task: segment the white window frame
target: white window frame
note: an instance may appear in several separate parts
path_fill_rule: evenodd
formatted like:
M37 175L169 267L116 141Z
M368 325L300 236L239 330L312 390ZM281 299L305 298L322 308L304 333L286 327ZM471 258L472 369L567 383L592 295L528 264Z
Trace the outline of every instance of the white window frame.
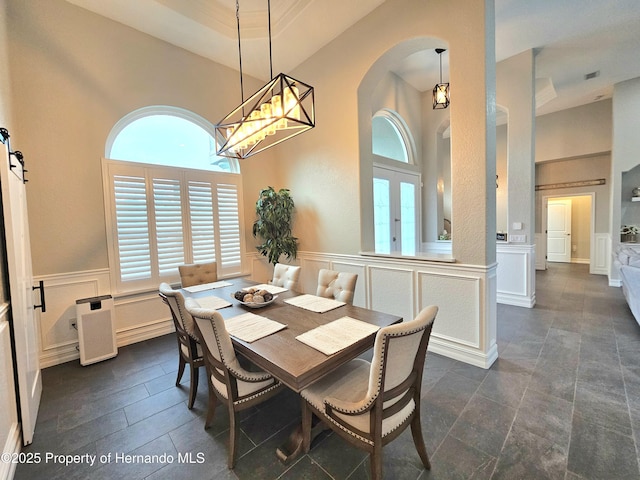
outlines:
M181 186L181 214L184 256L184 263L192 263L193 259L190 211L188 189L189 182L203 182L212 184L212 196L215 254L218 270L218 274L221 278L241 275L244 271L243 254L245 250L243 226L242 185L241 176L233 173L197 170L107 159L102 160L104 201L112 290L116 293L128 293L157 289L159 282L179 283L179 274L177 268L169 275L159 275L158 247L156 241L155 218L152 183L153 179L177 179ZM121 262L119 251L114 184L115 175L126 175L144 177L146 184L147 223L149 231L150 273L148 277L126 281L121 278Z
M377 159L378 163L382 159L384 159L382 163L391 162L392 164L396 163L402 165L417 165L416 158L417 159L415 142L408 126L400 114L392 110L384 108L375 113L372 118L381 118L387 120L397 134L403 145L407 158L406 162L404 161L373 154L374 159ZM372 142L376 140L372 136Z

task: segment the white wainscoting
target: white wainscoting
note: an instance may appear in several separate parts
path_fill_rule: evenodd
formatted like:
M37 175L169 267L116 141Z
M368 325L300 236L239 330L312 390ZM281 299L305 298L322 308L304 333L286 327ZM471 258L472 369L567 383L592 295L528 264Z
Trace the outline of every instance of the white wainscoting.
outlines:
M47 312L39 314L41 329L41 342L40 363L43 368L78 359L78 332L71 324L76 324L76 300L86 298L110 294L109 269L104 269L34 277L35 282L44 281ZM124 346L175 331L168 309L155 291L139 294L114 298L116 338L118 346Z
M438 305L440 309L431 337L430 350L483 368L489 368L497 357L496 326L497 265L480 266L348 255L336 255L299 252L296 263L302 266L301 285L304 293L316 293L318 271L322 268L358 273L354 304L402 316L405 320L414 318L421 309L430 304ZM69 325L75 322L75 303L77 299L109 294L109 271L101 270L37 277L45 282L47 312L41 315L42 333L41 365L45 367L77 359L77 332ZM122 346L172 332L173 328L168 308L160 301L156 291L133 295L114 297L117 344ZM272 277L273 268L256 252L245 256L250 278L265 283Z
M609 275L609 270L611 255L611 242L609 233L594 233L594 240L592 244L592 251L591 256L592 260L590 263L590 273L593 274Z
M482 368L489 368L497 357L496 336L496 266L483 267L457 264L346 255L336 255L300 252L296 263L302 266L301 275L302 290L306 293L316 293L318 271L322 268L351 272L359 274L353 304L401 316L405 319L413 319L421 309L432 304L439 305L439 311L430 341L429 350ZM269 278L271 270L260 267L251 276L254 280L262 282ZM248 264L254 265L263 261L257 254Z
M531 308L535 305L535 245L502 243L497 245L497 299L498 303Z

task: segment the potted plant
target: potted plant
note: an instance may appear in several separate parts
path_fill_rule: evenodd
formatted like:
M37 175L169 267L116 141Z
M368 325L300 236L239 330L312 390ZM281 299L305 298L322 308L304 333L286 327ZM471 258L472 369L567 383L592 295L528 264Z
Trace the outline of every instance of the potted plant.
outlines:
M261 254L266 257L270 263L274 265L279 262L280 257L285 254L288 259L296 258L298 245L298 239L292 235L292 221L294 206L294 202L288 189L282 189L276 191L271 186L261 190L256 205L257 220L253 223L253 236L261 239L262 243L256 247Z
M640 231L640 229L635 225L622 225L620 230L621 236L621 242L630 242L635 243L637 239L637 235Z

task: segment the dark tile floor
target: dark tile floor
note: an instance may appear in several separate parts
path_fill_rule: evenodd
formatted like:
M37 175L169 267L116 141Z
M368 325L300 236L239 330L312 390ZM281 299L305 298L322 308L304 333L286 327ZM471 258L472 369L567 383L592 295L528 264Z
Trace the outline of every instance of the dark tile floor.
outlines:
M532 309L498 305L498 340L500 359L487 371L430 353L427 357L423 386L422 421L433 470L423 470L408 430L384 449L384 474L389 479L618 479L640 479L638 443L640 439L640 329L628 309L619 288L608 287L606 277L589 275L586 265L552 264L548 271L536 273L537 305ZM203 428L207 394L204 372L201 377L198 397L192 412L186 408L188 384L175 388L177 356L175 339L170 335L122 348L116 358L86 368L72 362L43 370L44 390L34 441L25 451L42 454L39 465L19 465L15 479L282 479L368 479L368 457L328 432L316 440L310 453L287 467L273 453L299 419L299 400L293 393L285 392L264 405L243 415L239 459L233 472L226 467L228 417L222 408L216 414L215 424L206 432ZM90 454L97 456L95 465L87 463ZM78 455L74 457L56 457L52 455Z

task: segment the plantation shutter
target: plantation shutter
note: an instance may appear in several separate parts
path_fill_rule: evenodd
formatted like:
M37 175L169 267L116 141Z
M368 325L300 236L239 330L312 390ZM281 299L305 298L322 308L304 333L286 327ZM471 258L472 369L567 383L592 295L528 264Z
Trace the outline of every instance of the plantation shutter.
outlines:
M238 186L234 184L218 184L217 189L217 199L219 232L220 258L221 264L220 269L223 274L241 273L241 237L239 217L239 203Z
M153 178L153 194L158 264L158 272L160 277L171 275L176 273L178 266L185 264L184 242L181 193L181 181L177 179Z
M158 283L165 281L171 283L179 281L178 265L218 261L218 272L221 277L242 274L242 257L243 247L241 195L241 177L236 174L144 165L121 161L105 160L105 204L107 208L108 230L114 233L108 238L110 260L115 291L124 292L157 287Z
M214 214L213 195L213 188L211 183L189 180L188 185L189 206L191 233L193 263L204 263L216 261L215 250Z
M116 224L120 277L123 282L145 279L151 277L151 255L149 241L149 228L146 193L146 181L144 177L120 175L113 175L113 192L115 203Z

